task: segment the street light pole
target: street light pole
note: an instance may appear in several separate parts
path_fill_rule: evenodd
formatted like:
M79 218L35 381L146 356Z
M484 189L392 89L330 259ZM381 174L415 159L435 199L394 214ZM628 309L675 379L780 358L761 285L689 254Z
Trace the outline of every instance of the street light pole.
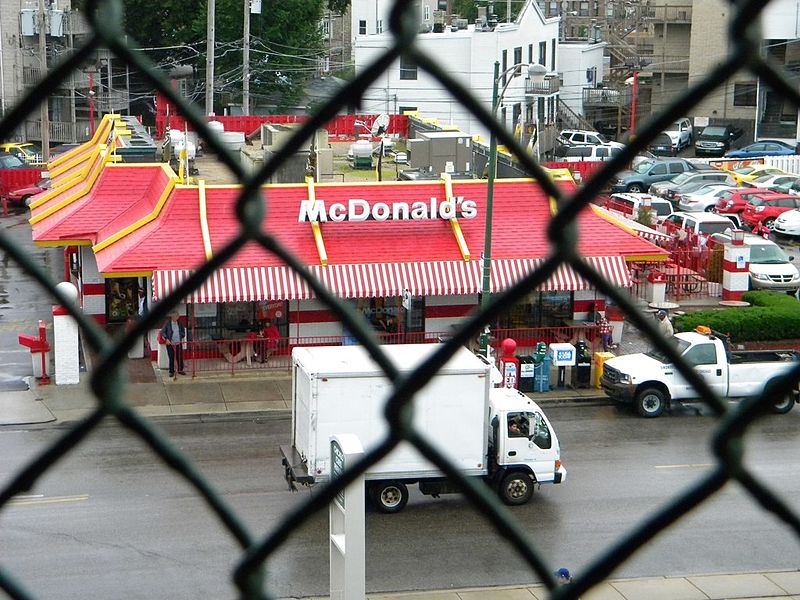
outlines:
M497 154L497 142L494 127L490 131L487 185L487 199L485 213L485 233L482 272L481 309L485 309L489 305L491 297L491 249L492 227L493 195L496 172ZM534 84L543 81L547 72L546 67L538 63L522 64L515 65L503 72L499 73L500 64L497 60L494 65L491 112L494 121L501 101L511 82L512 76L505 85L501 92L497 90L502 76L527 66L529 77ZM485 327L480 337L480 353L488 357L488 346L489 336L488 327Z
M497 143L494 127L490 131L490 139L488 163L487 198L485 213L485 233L482 272L482 285L481 308L485 309L490 303L491 253L493 194L497 156ZM496 119L496 114L499 102L498 94L499 70L500 64L498 60L494 62L492 101L491 110L493 119ZM488 358L488 326L486 326L480 336L480 353Z

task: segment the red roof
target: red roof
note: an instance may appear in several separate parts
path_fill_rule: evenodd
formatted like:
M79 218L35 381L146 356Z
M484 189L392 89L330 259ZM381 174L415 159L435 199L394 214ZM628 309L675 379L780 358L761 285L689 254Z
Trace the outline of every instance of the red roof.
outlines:
M110 165L102 171L90 192L32 225L34 241L85 240L95 244L150 213L153 209L170 178L167 172L159 165L134 165L118 166ZM81 184L61 193L33 211L34 217L88 186L88 182Z
M461 254L449 222L443 219L327 222L320 224L329 264L349 264L460 260ZM167 269L192 269L205 261L197 188L181 188L174 191L164 208L154 221L96 253L99 270L104 273L138 272ZM550 220L550 203L534 181L497 180L494 193L492 259L545 257L549 251L546 228ZM274 185L262 190L266 208L265 231L273 235L305 264L320 264L310 222L298 222L300 202L309 198L307 185ZM315 184L315 197L330 209L332 203L364 198L373 206L376 202L431 202L431 198L446 200L443 182L387 182L364 184ZM579 216L579 250L586 256L664 255L662 249L602 219L588 209ZM234 205L239 189L234 187L206 188L207 213L211 244L215 252L236 235L239 228L234 216ZM477 203L477 217L470 219L462 217L458 220L473 261L479 259L483 248L487 181L453 181L453 194ZM283 264L278 259L251 242L225 266L270 266ZM92 195L95 201L105 205L112 200L105 193ZM120 215L113 226L122 230L126 220Z

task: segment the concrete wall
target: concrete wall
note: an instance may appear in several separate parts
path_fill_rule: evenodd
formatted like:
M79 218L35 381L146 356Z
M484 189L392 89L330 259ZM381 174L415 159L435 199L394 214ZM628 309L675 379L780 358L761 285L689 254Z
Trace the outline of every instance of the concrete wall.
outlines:
M594 44L580 43L562 43L559 47L560 72L562 76L562 81L559 98L577 114L584 115L583 104L583 89L587 87L596 87L603 77L604 67L603 59L605 43ZM595 82L588 81L586 72L592 68L596 74Z

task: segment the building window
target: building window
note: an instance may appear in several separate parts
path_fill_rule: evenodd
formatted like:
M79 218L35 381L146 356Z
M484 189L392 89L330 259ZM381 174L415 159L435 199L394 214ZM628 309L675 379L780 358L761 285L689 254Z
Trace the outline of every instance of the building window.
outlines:
M549 327L563 325L563 320L571 318L572 310L572 292L533 292L524 300L514 305L502 316L498 318L498 328L506 329Z
M547 61L546 63L547 46L546 42L539 42L539 54L538 63L546 67Z
M589 16L589 2L580 2L579 9L578 8L579 16Z
M502 78L502 87L505 87L507 79L507 75L506 72L508 68L508 55L507 50L503 50L501 57L501 72L503 73Z
M514 63L512 64L518 65L522 63L522 47L515 47L514 50Z
M359 35L366 35L367 33L367 21L365 20L359 20Z
M377 22L376 33L380 33L379 34L383 32L383 24L382 20L378 20Z
M554 37L551 41L551 71L556 72L556 59L557 41Z
M533 44L529 44L528 47L528 57L527 61L529 64L534 62L533 61Z
M118 323L127 321L130 318L136 318L138 314L138 291L140 284L138 278L114 278L105 280L106 312L106 319L108 323Z
M321 26L322 34L327 38L330 34L330 22L328 19L324 19L322 22Z
M734 95L733 102L734 106L756 107L757 87L757 82L746 82L744 83L734 83Z
M400 59L400 80L417 80L417 65L408 58L401 56Z
M423 7L423 17L424 21L430 21L431 17L431 13L430 6L426 3Z

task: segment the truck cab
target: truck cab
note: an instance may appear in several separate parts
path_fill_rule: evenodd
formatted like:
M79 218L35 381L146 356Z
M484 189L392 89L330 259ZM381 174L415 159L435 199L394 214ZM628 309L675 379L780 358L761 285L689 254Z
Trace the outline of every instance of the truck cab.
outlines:
M764 351L732 351L726 337L700 325L695 331L678 333L669 339L679 356L690 365L714 393L723 398L746 398L760 395L767 385L785 375L795 366L800 358L797 352L790 350ZM700 399L700 393L678 370L667 355L657 347L647 352L619 356L605 362L601 383L605 393L620 402L632 403L642 417L659 417L669 402ZM792 408L797 398L796 390L785 397L774 399L773 412L786 413Z
M542 409L533 401L516 389L506 388L493 388L490 395L489 424L489 443L490 461L495 461L497 468L494 478L501 487L501 497L507 502L513 504L515 499L525 502L529 496L528 488L534 483L562 483L567 475L560 461L560 448L557 436ZM503 481L510 472L532 476L533 481L525 481L523 477L512 478L503 486Z

